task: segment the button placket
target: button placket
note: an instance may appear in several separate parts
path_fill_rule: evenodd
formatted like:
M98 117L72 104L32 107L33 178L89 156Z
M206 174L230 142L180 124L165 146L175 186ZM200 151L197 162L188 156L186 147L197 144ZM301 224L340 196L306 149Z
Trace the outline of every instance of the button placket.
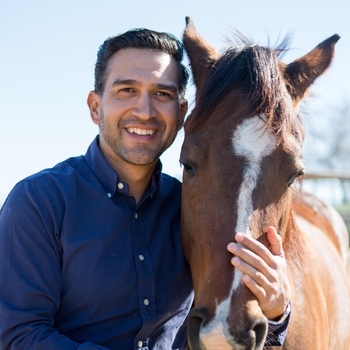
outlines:
M156 317L156 310L154 301L155 297L155 291L153 269L146 242L146 231L143 219L142 212L139 207L139 211L135 210L133 214L134 218L133 222L133 236L135 259L138 278L138 292L140 311L141 316L145 324ZM146 347L144 343L143 348Z

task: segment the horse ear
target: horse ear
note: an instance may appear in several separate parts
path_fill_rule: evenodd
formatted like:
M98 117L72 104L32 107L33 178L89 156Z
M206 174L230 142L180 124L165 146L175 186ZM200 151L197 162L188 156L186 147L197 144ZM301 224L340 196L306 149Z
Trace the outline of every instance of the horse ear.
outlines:
M336 34L322 42L307 54L289 64L284 66L284 76L287 80L289 84L289 91L296 105L300 102L305 95L308 89L315 80L317 78L325 72L330 65L334 54L334 47L336 43L341 37Z
M219 55L214 47L213 47L201 36L196 27L191 17L186 17L186 27L184 31L183 38L183 43L189 59L193 76L194 82L197 88L198 89L202 84L208 72L212 66L215 61L217 60Z

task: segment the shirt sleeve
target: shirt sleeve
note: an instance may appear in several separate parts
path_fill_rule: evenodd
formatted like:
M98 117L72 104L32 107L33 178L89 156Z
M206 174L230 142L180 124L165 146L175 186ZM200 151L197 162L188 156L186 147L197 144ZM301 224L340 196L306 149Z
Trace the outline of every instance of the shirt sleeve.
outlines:
M89 343L78 343L59 333L54 327L54 319L60 304L60 293L62 285L61 270L61 254L59 244L57 220L57 203L50 200L48 193L35 182L35 181L21 181L12 191L3 205L0 215L0 349L62 349L69 350L73 349L86 350L105 349L107 348Z
M287 333L291 312L291 303L289 302L284 313L278 321L268 321L268 332L265 344L265 346L282 346L285 340Z

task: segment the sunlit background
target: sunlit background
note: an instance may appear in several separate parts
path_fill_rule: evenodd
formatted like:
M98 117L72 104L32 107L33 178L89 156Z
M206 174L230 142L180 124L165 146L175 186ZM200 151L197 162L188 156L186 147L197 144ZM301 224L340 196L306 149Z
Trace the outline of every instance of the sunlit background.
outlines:
M168 31L181 38L185 25L185 16L191 16L202 34L219 50L225 46L225 36L229 35L230 26L234 26L260 44L275 43L289 33L293 33L292 47L284 59L287 63L308 52L319 43L335 33L340 35L341 39L336 46L336 55L331 69L317 81L313 88L313 95L303 107L305 118L311 120L307 124L308 137L305 148L306 162L309 171L320 171L329 167L344 171L350 171L350 159L344 156L334 164L326 165L332 153L328 146L334 143L335 127L349 130L350 72L349 66L350 48L350 2L346 0L334 0L330 3L315 1L263 1L207 0L153 1L116 1L64 0L58 1L15 0L0 2L0 97L1 101L0 118L0 205L16 182L26 176L55 164L71 156L83 154L99 130L91 121L86 104L87 93L93 88L93 70L98 47L106 38L135 27L145 27L161 31ZM178 162L183 135L182 130L173 146L162 156L165 172L180 178L182 171ZM337 185L318 182L306 185L311 190L320 193L333 203L339 201L342 195ZM194 89L192 85L188 88L187 97L193 107Z

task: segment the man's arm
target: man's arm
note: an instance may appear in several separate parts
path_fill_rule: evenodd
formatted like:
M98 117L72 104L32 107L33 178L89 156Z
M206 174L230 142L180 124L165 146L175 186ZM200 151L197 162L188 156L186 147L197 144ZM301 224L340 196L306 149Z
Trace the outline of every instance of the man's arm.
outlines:
M286 336L290 318L291 312L291 303L289 303L285 311L278 321L268 321L268 332L265 344L265 346L279 346L283 345Z
M59 244L57 235L58 231L56 224L57 208L48 197L47 191L31 181L25 181L16 186L4 204L0 214L0 349L66 349L93 350L106 348L89 343L80 344L59 333L54 327L54 321L56 313L60 305L60 294L62 289L61 266Z

